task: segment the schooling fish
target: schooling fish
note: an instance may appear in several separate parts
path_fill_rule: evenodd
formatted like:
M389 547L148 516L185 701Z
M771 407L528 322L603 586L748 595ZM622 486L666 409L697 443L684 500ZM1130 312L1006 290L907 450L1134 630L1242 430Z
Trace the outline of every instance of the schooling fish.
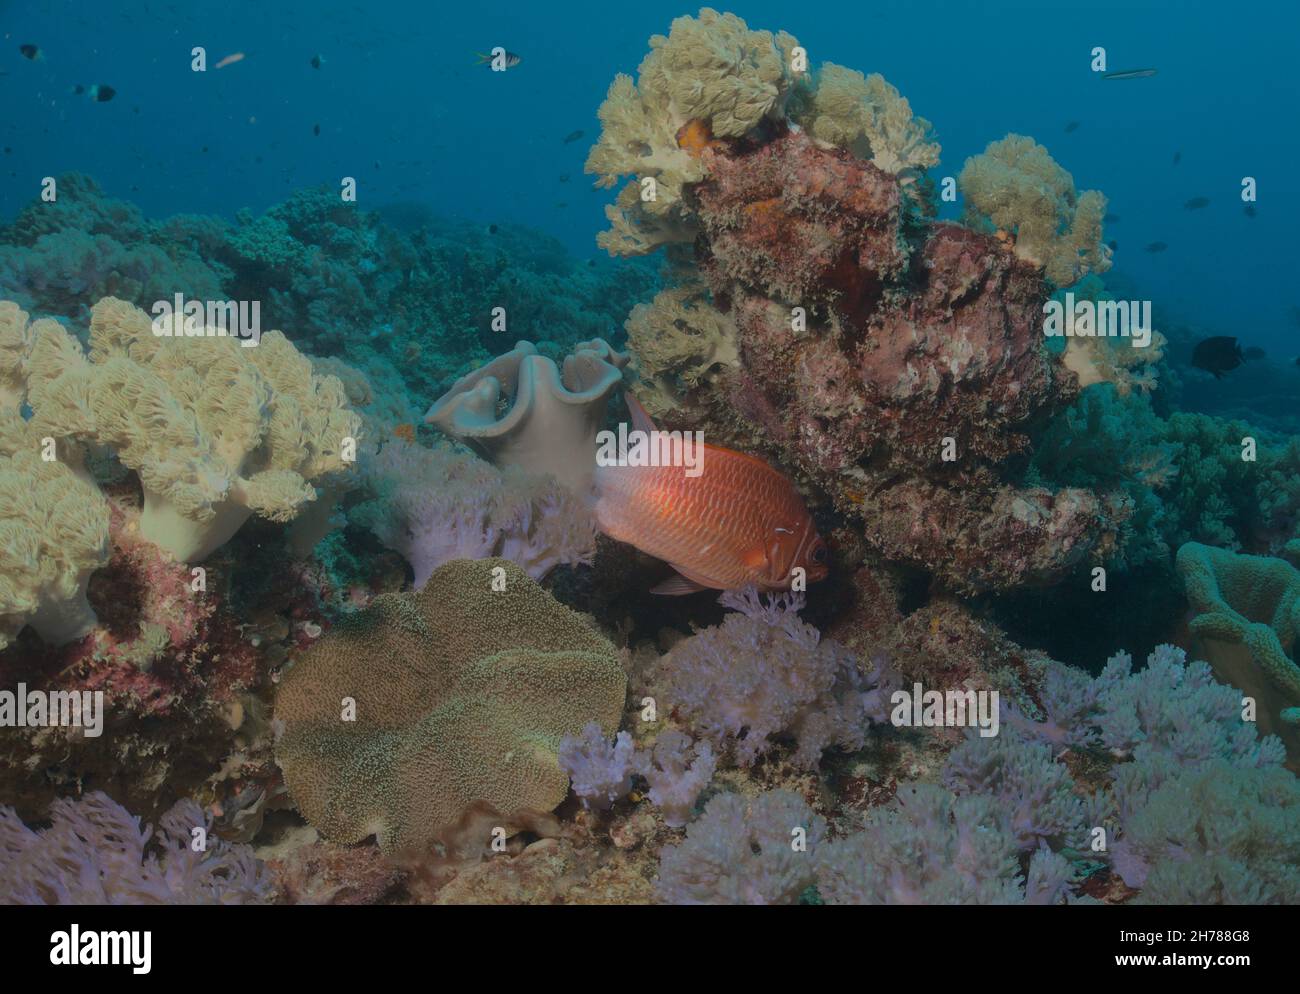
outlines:
M312 68L319 70L325 62L325 60L321 54L315 54L310 61Z
M1150 253L1158 253L1163 252L1169 247L1166 243L1159 241L1155 241L1145 246L1145 250Z
M1224 374L1240 366L1245 357L1236 337L1228 336L1214 336L1198 342L1194 349L1192 357L1192 365L1210 373L1220 380Z
M521 63L523 57L505 50L504 54L505 68L513 68ZM488 55L478 52L473 52L477 57L476 65L480 65L491 64L494 58L494 55Z
M1127 70L1104 73L1102 79L1108 79L1121 80L1151 77L1157 74L1157 70L1153 68L1146 68L1142 69Z
M585 133L583 130L579 129L580 130L575 130L565 136L562 143L567 144L572 143L581 139Z
M738 589L752 584L764 591L790 590L796 568L802 568L808 581L822 580L828 573L828 551L800 495L785 476L757 457L707 444L703 448L700 476L689 477L684 466L598 466L595 475L595 517L601 532L669 563L680 574L652 588L652 594L683 595L706 589ZM625 393L635 430L651 432L655 426L635 397Z
M1210 201L1207 197L1199 196L1190 199L1184 203L1184 209L1189 210L1195 210L1202 209L1208 206Z
M42 59L42 51L38 46L31 44L23 44L18 47L20 52L27 60L36 61Z
M1080 122L1076 121L1071 121L1066 124L1064 129L1066 133L1072 133L1080 126Z
M1257 215L1256 207L1252 204L1246 204L1243 209L1243 213L1248 217L1253 218Z

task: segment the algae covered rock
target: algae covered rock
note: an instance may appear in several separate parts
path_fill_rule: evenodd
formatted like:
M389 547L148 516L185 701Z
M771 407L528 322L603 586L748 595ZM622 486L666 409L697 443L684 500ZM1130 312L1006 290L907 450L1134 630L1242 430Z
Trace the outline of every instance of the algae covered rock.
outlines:
M608 736L618 728L627 683L613 645L506 559L456 560L436 570L420 592L382 595L307 651L283 679L275 707L282 728L275 752L300 812L330 840L353 843L374 834L385 851L427 846L473 806L489 805L509 826L511 815L553 810L567 795L569 782L556 757L560 741L595 720Z

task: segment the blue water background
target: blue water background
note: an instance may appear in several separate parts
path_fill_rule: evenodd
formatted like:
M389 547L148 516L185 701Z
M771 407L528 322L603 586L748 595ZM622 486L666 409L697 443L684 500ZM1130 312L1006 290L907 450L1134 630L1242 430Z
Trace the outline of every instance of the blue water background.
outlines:
M136 202L151 216L262 210L300 187L357 177L362 207L413 200L481 223L516 221L547 230L581 256L592 254L609 192L592 190L581 164L599 129L595 111L616 71L634 73L652 33L667 32L672 17L698 10L687 3L212 2L28 2L0 5L0 144L0 219L6 220L36 194L41 177L75 169L92 174L110 194ZM1296 242L1300 213L1294 194L1300 139L1295 123L1300 86L1300 4L1287 0L1239 4L1199 2L915 2L788 3L739 1L725 5L755 28L788 29L807 47L814 65L826 59L887 77L936 128L944 154L935 176L957 175L965 158L1012 130L1038 138L1083 187L1104 190L1120 220L1105 233L1118 242L1114 283L1155 300L1158 313L1175 314L1282 355L1300 354ZM1089 70L1090 50L1105 45L1111 69L1157 67L1152 79L1105 81ZM523 64L502 74L474 65L473 54L496 44L522 55ZM77 84L108 83L119 93L101 105L68 91ZM1247 218L1239 197L1241 178L1258 179L1257 217ZM191 47L206 47L209 72L191 72ZM30 63L17 50L26 41L42 46L44 60ZM1197 195L1211 198L1208 209L1189 213L1182 204ZM216 61L239 50L246 59L217 71ZM1169 251L1151 256L1141 246L1165 241ZM561 139L579 128L586 137L566 145Z

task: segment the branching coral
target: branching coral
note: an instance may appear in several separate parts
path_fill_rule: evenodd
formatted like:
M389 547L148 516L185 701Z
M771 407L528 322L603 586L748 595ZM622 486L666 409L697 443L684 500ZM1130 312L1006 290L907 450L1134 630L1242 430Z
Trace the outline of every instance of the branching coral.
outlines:
M202 559L230 538L254 512L275 521L290 521L316 494L309 482L348 469L345 452L359 437L360 418L349 410L338 379L313 375L311 363L278 332L264 334L257 348L243 349L234 338L214 335L187 337L175 318L171 337L155 334L147 315L122 301L107 297L93 308L89 360L76 340L59 326L44 326L31 348L29 388L34 430L62 439L105 444L140 477L145 497L141 533L181 560Z
M1106 198L1097 191L1076 192L1072 177L1052 159L1047 150L1028 137L1012 134L989 145L983 153L967 160L957 181L965 201L968 221L985 222L1015 237L1015 255L1045 269L1046 278L1059 287L1071 286L1088 273L1102 273L1110 267L1110 249L1102 243L1102 219L1106 211Z
M281 681L275 713L282 730L275 752L298 808L327 838L351 843L375 834L385 851L425 846L476 804L488 804L504 827L529 811L551 811L568 793L569 779L556 760L560 741L595 721L607 736L617 728L624 702L626 680L612 645L507 560L454 561L438 569L419 593L381 595L365 610L347 619L307 651Z
M679 845L665 848L661 858L658 889L661 900L675 904L793 904L816 881L816 854L825 841L825 820L812 812L802 798L790 791L772 791L751 799L725 793L710 800L701 816L687 828L686 839Z
M599 339L578 345L564 361L562 373L553 360L539 355L534 344L520 340L514 349L458 380L428 411L424 420L439 427L444 433L480 447L498 464L518 467L534 475L550 474L578 495L588 490L595 465L596 433L604 419L607 397L620 384L627 357ZM507 396L510 404L504 414L501 410Z
M0 650L29 623L47 644L60 645L82 637L92 629L97 619L85 595L91 573L109 559L109 506L96 486L57 458L47 459L41 437L14 412L0 408Z
M696 800L713 776L716 766L715 756L707 742L692 743L690 737L675 729L660 733L651 751L640 754L637 772L647 781L650 800L662 811L666 824L670 827L683 827L693 817Z
M50 827L38 832L25 827L10 808L0 806L0 903L62 905L147 904L238 904L267 902L273 895L272 878L248 846L224 843L209 832L212 820L192 801L182 800L161 818L159 831L155 833L102 792L93 792L78 800L55 800L50 813ZM205 832L205 845L195 852L195 829Z
M402 554L413 567L415 588L421 588L435 569L454 558L477 559L499 556L516 562L537 580L559 564L590 562L595 548L594 522L583 502L548 476L531 476L515 466L500 470L473 456L455 452L445 446L431 449L401 440L393 440L366 464L366 477L378 496L353 510L352 519L368 525L386 546Z
M916 175L937 164L941 147L931 139L930 123L923 118L913 116L909 102L879 74L864 75L859 72L828 62L822 64L813 93L792 110L792 117L820 142L847 149L887 173L897 176L905 184L914 182Z
M593 721L584 726L580 734L566 736L561 740L557 752L557 761L571 779L573 792L582 800L585 807L606 810L615 802L626 796L630 792L635 764L635 747L628 732L618 732L612 745L608 741L605 732L598 723Z

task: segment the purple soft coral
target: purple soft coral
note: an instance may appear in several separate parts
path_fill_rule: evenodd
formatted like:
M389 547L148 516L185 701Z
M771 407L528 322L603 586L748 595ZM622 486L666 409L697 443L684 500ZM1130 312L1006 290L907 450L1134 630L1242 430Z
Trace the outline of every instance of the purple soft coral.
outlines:
M763 603L753 591L724 595L723 603L741 610L726 617L720 626L705 629L676 646L663 662L669 699L694 732L747 767L772 747L774 738L789 737L797 742L792 761L804 768L815 768L824 750L834 745L851 751L862 747L869 717L882 717L877 691L881 673L863 674L853 653L831 639L822 640L816 628L800 621L796 613L803 601L799 596L779 597Z

